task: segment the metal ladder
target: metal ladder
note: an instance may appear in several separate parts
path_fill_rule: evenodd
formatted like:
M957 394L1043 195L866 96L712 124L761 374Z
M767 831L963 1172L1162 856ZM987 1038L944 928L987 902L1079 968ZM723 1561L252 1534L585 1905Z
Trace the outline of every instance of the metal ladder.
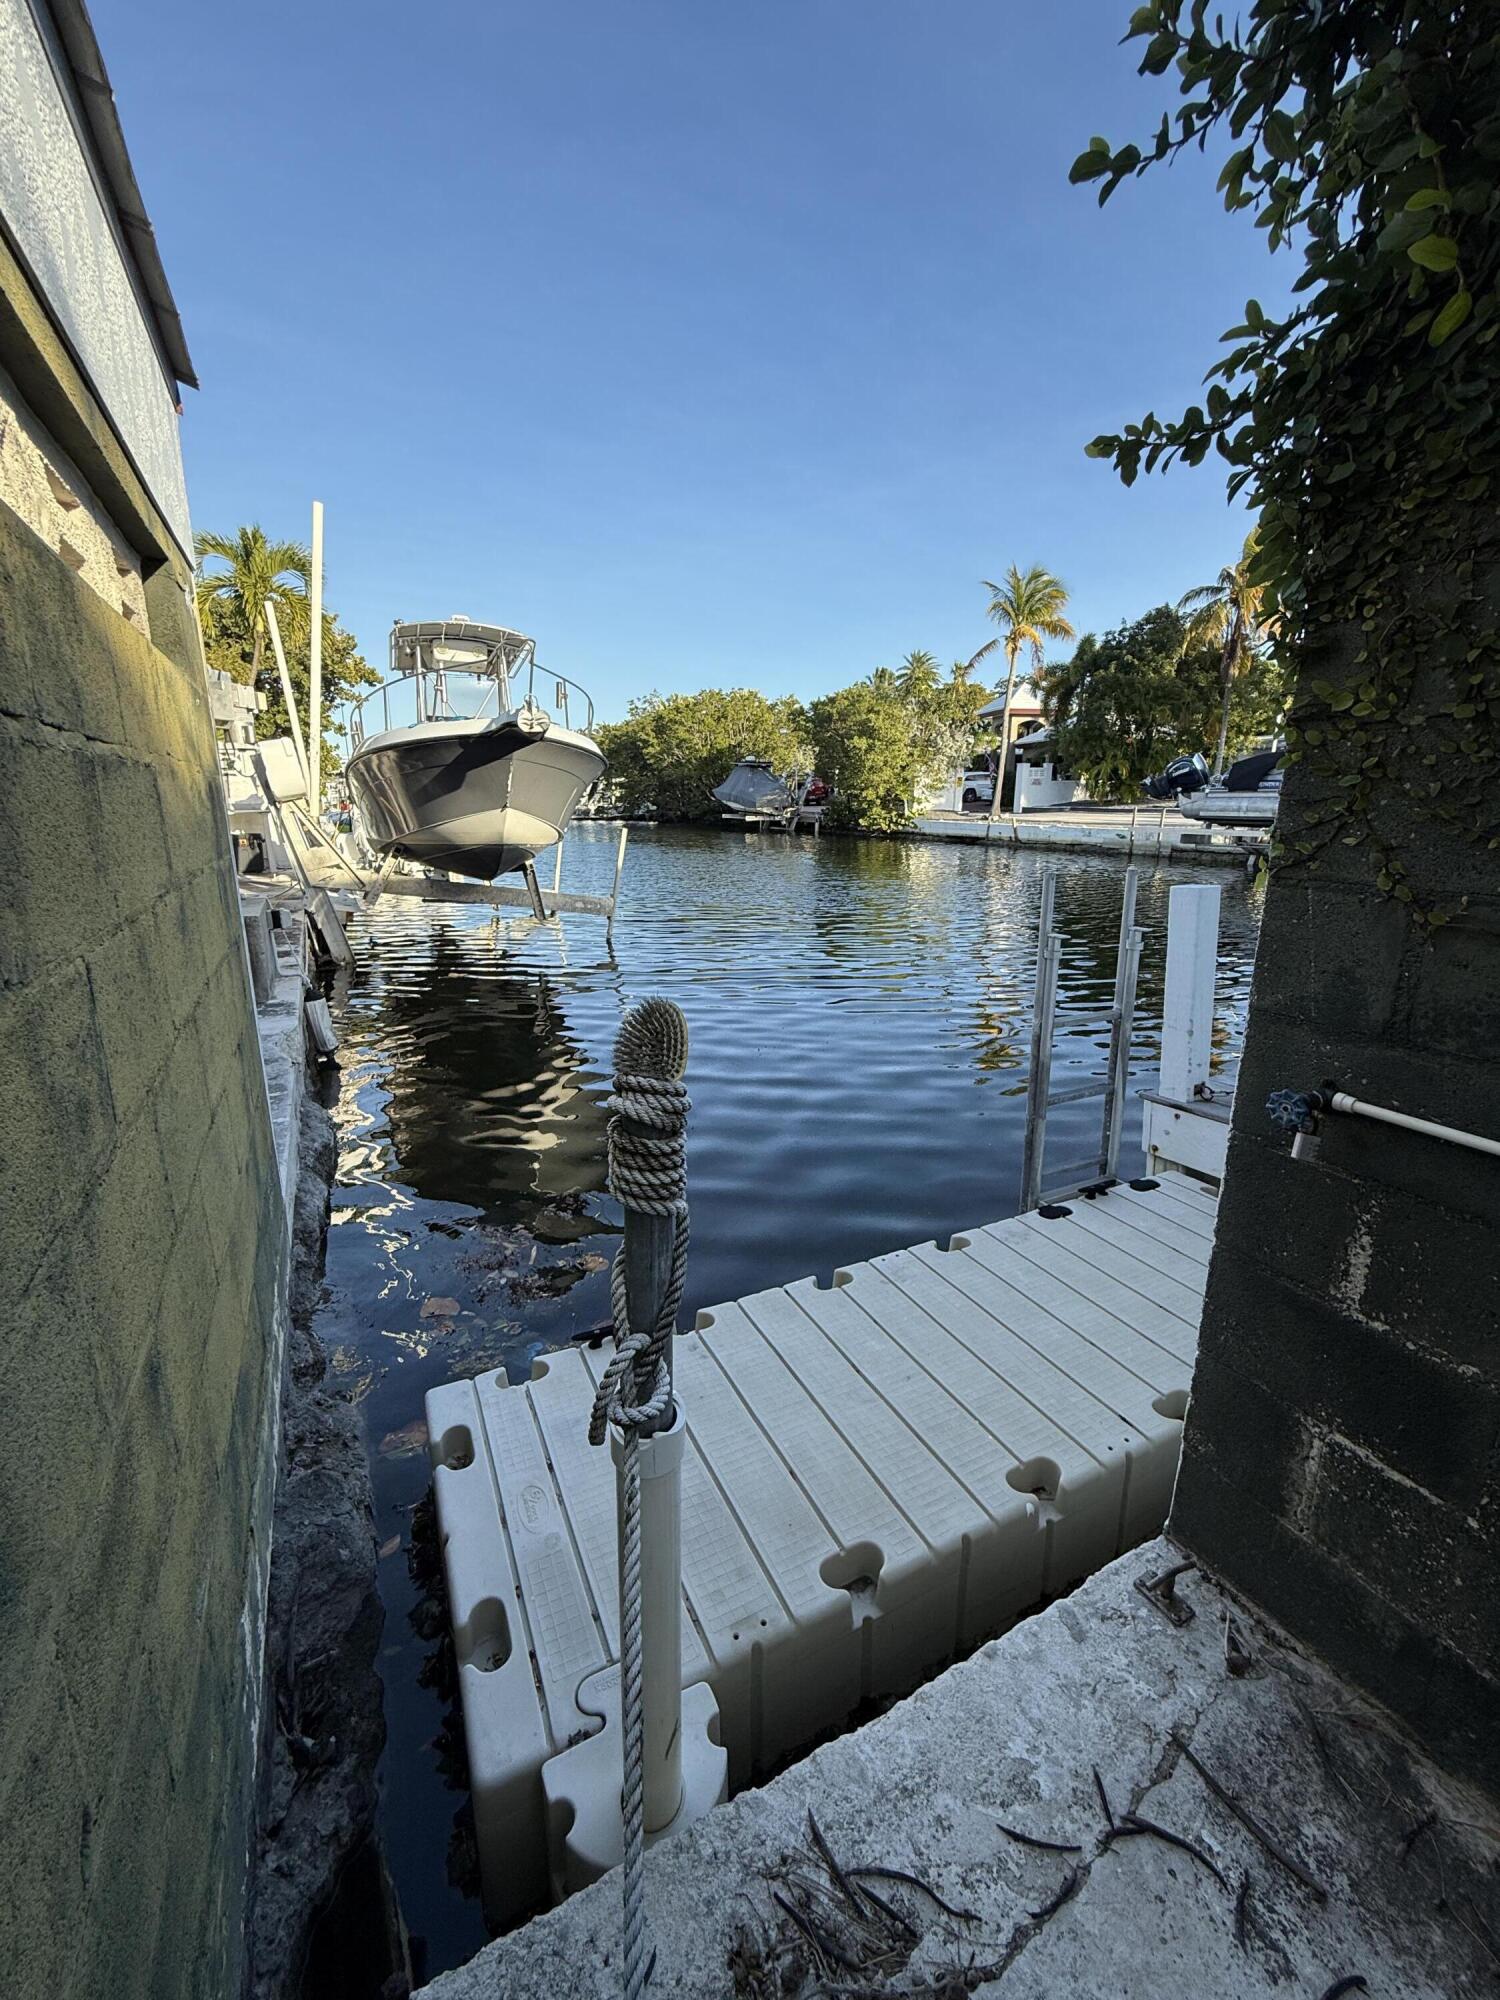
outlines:
M1134 924L1139 871L1131 866L1125 873L1108 1057L1105 1073L1089 1082L1052 1092L1051 1078L1061 942L1053 927L1057 868L1048 866L1043 875L1021 1188L1020 1213L1035 1209L1057 1194L1071 1193L1088 1184L1113 1180L1116 1176L1126 1094L1138 972L1144 932ZM1052 1107L1097 1097L1104 1099L1098 1154L1085 1161L1052 1169L1050 1193L1043 1189L1047 1118Z

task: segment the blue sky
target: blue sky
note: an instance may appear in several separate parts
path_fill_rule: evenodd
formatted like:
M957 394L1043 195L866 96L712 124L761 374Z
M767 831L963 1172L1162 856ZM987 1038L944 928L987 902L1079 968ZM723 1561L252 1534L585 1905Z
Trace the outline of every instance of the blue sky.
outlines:
M1216 164L1194 154L1121 189L1103 212L1066 171L1091 134L1143 139L1168 101L1165 80L1136 78L1126 0L758 0L556 0L536 6L333 0L206 10L182 0L94 0L93 15L203 389L187 393L183 432L195 526L228 529L247 519L304 538L313 495L327 503L328 598L380 665L390 620L462 612L533 632L543 661L590 686L607 717L645 690L740 684L810 697L924 645L949 662L988 637L981 577L1040 560L1069 583L1079 629L1107 627L1212 576L1243 536L1216 462L1124 488L1082 449L1094 433L1186 404L1249 293L1271 302L1296 271L1214 195Z

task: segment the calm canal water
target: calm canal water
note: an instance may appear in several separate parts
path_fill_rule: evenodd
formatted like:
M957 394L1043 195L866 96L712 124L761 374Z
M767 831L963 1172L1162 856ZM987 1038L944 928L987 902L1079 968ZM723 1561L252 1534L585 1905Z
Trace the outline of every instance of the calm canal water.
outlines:
M626 1005L651 991L677 999L690 1023L692 1253L685 1308L697 1308L1015 1212L1042 858L954 847L652 828L633 832L612 954L595 917L542 926L480 907L385 903L352 924L357 965L337 997L341 1033L340 1164L319 1327L338 1385L361 1405L371 1449L386 1619L383 1658L389 1740L381 1774L385 1843L424 1975L466 1959L486 1937L477 1901L458 1886L465 1801L433 1676L431 1615L408 1568L413 1510L428 1488L422 1396L436 1383L500 1365L523 1377L531 1356L603 1321L620 1214L603 1190L610 1046ZM1123 870L1117 861L1056 855L1062 959L1056 1077L1092 1075L1104 1061ZM1155 1081L1168 889L1177 880L1218 880L1224 888L1217 1039L1226 1062L1238 1052L1261 902L1236 871L1186 870L1143 865L1137 920L1145 927L1132 1089ZM565 887L607 890L616 833L582 826L568 840ZM1097 1130L1097 1103L1055 1112L1048 1147L1057 1162L1084 1157ZM1132 1096L1122 1169L1139 1171L1140 1102Z

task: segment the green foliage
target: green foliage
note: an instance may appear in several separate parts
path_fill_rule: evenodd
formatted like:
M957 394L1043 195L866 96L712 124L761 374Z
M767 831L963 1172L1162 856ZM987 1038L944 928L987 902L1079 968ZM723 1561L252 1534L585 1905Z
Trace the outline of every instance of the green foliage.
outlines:
M753 690L735 689L665 696L655 693L631 703L625 721L601 726L595 734L609 761L609 776L627 813L653 807L665 818L675 820L714 819L722 811L710 794L742 757L765 757L779 773L809 768L806 719L800 703L789 697L772 702Z
M1240 562L1223 567L1213 584L1196 587L1185 594L1176 607L1185 620L1189 641L1208 641L1219 649L1220 713L1218 736L1212 767L1216 777L1225 769L1235 680L1258 672L1267 658L1271 634L1262 621L1263 587L1254 581L1254 566L1259 544L1258 530L1252 530L1246 539Z
M973 662L955 663L950 680L942 681L933 655L922 650L908 655L900 676L876 676L815 701L808 712L816 770L835 790L824 821L829 826L888 833L907 823L917 800L955 766L966 761L974 741L977 713L987 699L984 688L970 682Z
M712 820L722 811L710 794L742 757L764 757L779 774L817 772L837 790L825 823L885 832L905 824L916 796L968 754L985 691L968 682L968 665L957 666L950 681L942 681L932 654L913 652L899 674L880 667L866 680L815 702L808 712L793 698L771 701L751 690L710 690L690 695L652 695L631 704L626 720L597 730L621 804L630 813L652 806L667 820Z
M1206 747L1220 727L1221 647L1211 638L1195 637L1179 613L1166 605L1099 639L1086 634L1070 661L1042 669L1036 678L1045 720L1054 733L1058 765L1084 782L1093 799L1135 798L1142 780L1177 755ZM1235 747L1274 728L1285 695L1286 677L1278 663L1268 658L1258 673L1240 677L1232 683L1228 738Z
M1128 37L1147 37L1142 73L1176 72L1183 104L1145 148L1095 138L1071 169L1074 181L1099 183L1101 204L1127 178L1222 130L1233 142L1218 181L1229 211L1250 210L1272 249L1294 244L1302 259L1295 309L1275 320L1253 299L1210 375L1205 401L1170 423L1151 415L1089 445L1131 484L1141 470L1218 454L1232 467L1229 485L1260 508L1261 539L1253 570L1286 648L1308 667L1288 741L1316 776L1323 801L1283 862L1311 862L1335 840L1371 846L1382 885L1429 923L1450 913L1410 881L1405 858L1424 820L1467 839L1500 846L1500 646L1491 594L1500 554L1500 415L1495 342L1500 323L1500 16L1491 0L1256 0L1230 29L1199 0L1157 0L1132 14Z
M923 759L913 726L913 710L900 693L862 682L815 700L808 710L816 770L834 789L824 823L835 828L858 827L877 832L894 830L908 821Z
M207 664L266 694L268 707L257 719L257 735L262 738L287 732L289 726L278 673L264 625L265 605L273 599L302 724L306 729L309 706L311 616L306 590L311 564L306 550L296 543L270 543L259 525L241 528L234 537L204 534L197 536L199 613ZM333 708L381 678L364 660L355 639L325 607L323 618L323 772L330 777L340 769L344 757L333 738ZM210 561L224 566L209 570Z

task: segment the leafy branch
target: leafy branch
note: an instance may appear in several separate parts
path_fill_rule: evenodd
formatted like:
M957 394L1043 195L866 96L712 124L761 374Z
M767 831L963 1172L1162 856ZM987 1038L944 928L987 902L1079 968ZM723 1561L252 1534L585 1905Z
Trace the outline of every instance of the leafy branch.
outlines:
M1314 772L1319 798L1279 861L1316 863L1333 843L1370 846L1380 886L1430 925L1451 915L1434 883L1415 883L1409 849L1423 820L1472 842L1500 843L1500 656L1491 590L1500 566L1500 412L1495 341L1500 322L1500 15L1479 0L1255 0L1243 27L1209 19L1207 0L1162 0L1135 9L1125 39L1145 38L1142 75L1176 74L1182 105L1146 147L1094 138L1070 172L1106 202L1120 184L1217 135L1229 143L1217 183L1228 212L1250 212L1272 250L1300 255L1296 309L1275 320L1252 298L1206 378L1206 398L1171 421L1152 414L1088 445L1124 479L1217 453L1261 519L1252 578L1264 588L1264 610L1307 669L1288 733L1290 751Z

